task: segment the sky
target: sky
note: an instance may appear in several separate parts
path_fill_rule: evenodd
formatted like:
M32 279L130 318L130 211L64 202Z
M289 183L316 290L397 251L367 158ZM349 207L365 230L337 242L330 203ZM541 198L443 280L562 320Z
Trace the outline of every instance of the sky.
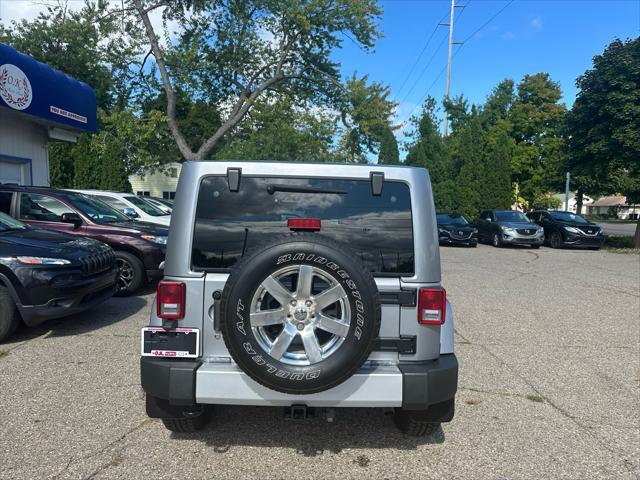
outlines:
M564 101L571 108L577 92L575 79L591 66L592 56L600 54L615 37L625 39L640 36L640 0L456 0L456 4L465 6L455 10L454 41L467 43L454 46L451 89L451 96L462 94L474 103L481 103L500 80L510 78L518 82L524 75L545 71L561 85ZM342 64L342 72L346 78L355 71L391 87L392 96L399 105L395 121L397 125L404 124L410 115L417 113L427 93L441 100L445 94L448 27L436 24L449 22L450 0L380 0L384 12L379 24L384 36L378 41L373 52L366 52L346 36L342 48L334 53L334 58ZM43 1L19 0L0 0L0 18L3 22L33 18L44 9ZM70 5L80 7L82 0L72 0ZM396 132L401 139L403 128Z
M510 78L518 82L524 75L545 71L561 85L564 101L571 108L577 92L575 79L591 66L592 57L600 53L616 36L623 39L637 37L640 33L640 0L584 0L580 1L544 0L456 0L463 8L456 8L454 20L454 42L468 40L463 46L455 46L452 70L451 97L463 93L472 103L481 103L501 79ZM448 33L448 26L435 27L444 16L447 24L451 0L382 0L384 12L381 24L384 37L378 41L374 53L366 53L348 39L344 43L344 48L334 56L343 64L343 74L349 75L354 71L391 86L393 96L399 104L397 120L400 124L412 113L416 114L427 92L439 100L445 95ZM483 29L471 35L505 6L504 10ZM418 57L435 28L435 32L421 58ZM417 58L419 59L412 73L408 75Z

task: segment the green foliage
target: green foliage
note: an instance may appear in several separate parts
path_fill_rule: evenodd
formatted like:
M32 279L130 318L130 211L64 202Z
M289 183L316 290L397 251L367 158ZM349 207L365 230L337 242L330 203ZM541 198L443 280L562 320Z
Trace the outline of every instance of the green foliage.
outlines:
M262 103L256 106L242 126L216 155L216 159L241 160L268 160L324 162L337 160L337 155L332 146L337 130L335 116L319 111L311 113L310 109L297 107L291 100L285 97L274 103Z
M390 100L390 88L376 82L368 83L368 76L359 78L354 74L346 83L338 109L341 113L342 121L346 127L340 143L342 153L347 162L366 162L366 156L376 151L386 130L390 129L390 122L396 104Z
M163 163L164 153L158 146L167 145L168 137L165 126L165 118L163 114L155 110L150 111L143 119L126 110L108 113L99 110L98 115L101 126L99 131L92 135L86 134L81 136L74 148L70 149L69 156L74 164L73 187L78 188L88 188L121 191L131 191L127 176L150 167L158 167Z
M383 129L381 136L378 160L378 164L383 164L396 165L400 163L399 158L398 144L394 134L391 128L389 127Z
M508 114L512 127L511 135L515 142L512 160L512 178L520 185L520 193L530 204L537 195L547 191L551 188L561 188L563 177L561 170L564 152L564 125L566 109L563 104L558 103L562 95L559 84L552 81L548 73L539 73L532 75L526 75L518 85L517 94Z
M624 41L616 39L599 55L593 58L593 67L585 72L576 82L580 90L568 120L568 131L570 135L569 150L566 166L576 177L590 178L591 182L586 186L585 191L592 194L611 194L620 193L626 196L629 203L640 203L640 38ZM640 220L635 235L636 247L640 247Z

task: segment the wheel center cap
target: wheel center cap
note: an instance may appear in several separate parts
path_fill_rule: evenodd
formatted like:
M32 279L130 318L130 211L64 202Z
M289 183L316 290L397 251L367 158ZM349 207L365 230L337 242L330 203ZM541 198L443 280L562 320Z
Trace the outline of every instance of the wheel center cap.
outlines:
M294 310L293 315L296 320L301 321L305 320L308 316L308 312L306 308L302 307L299 307Z

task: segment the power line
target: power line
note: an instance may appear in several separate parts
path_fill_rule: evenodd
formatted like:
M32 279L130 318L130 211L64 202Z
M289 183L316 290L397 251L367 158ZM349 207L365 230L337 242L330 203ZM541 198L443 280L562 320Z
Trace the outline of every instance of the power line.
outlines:
M436 49L431 57L418 76L409 90L404 96L400 103L404 103L409 96L413 91L432 62L442 46L443 46L447 38L447 34L443 35L443 36L441 41L436 48Z
M424 46L418 55L411 68L409 72L405 77L401 85L397 91L396 95L399 95L402 90L406 84L408 80L414 71L416 67L437 31L440 24L446 17L448 13L445 13L442 17L437 23L433 30L429 36Z
M478 33L494 20L516 0L510 0L491 17L486 21L463 41L460 46L453 55L453 58L455 58L462 48L467 43ZM445 65L436 78L429 87L425 93L406 117L402 123L408 121L415 110L419 107L435 84L440 78L446 69L448 64ZM459 18L462 16L463 11Z

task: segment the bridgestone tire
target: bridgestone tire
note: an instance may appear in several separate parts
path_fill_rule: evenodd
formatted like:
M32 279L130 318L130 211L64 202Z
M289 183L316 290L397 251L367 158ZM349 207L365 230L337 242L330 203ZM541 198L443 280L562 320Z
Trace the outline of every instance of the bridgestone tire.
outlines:
M232 271L223 291L221 302L221 329L225 343L233 359L243 371L255 381L273 390L291 394L312 394L335 387L352 376L369 356L379 332L381 317L377 287L372 276L356 255L343 245L317 234L291 234L274 239L245 254ZM347 300L342 315L350 315L349 328L344 330L341 342L332 353L325 357L325 351L319 360L312 362L307 354L308 364L296 364L286 360L285 356L276 357L268 352L258 329L252 327L250 313L255 304L254 299L263 282L273 274L290 268L294 270L302 266L310 266L335 284L343 287ZM297 291L297 284L292 284L286 289L293 293ZM315 329L316 338L320 345L320 336L326 333ZM276 304L288 312L288 308L277 300ZM320 299L321 293L311 294L312 299ZM284 355L292 355L286 349ZM292 325L283 324L283 329ZM302 336L294 337L294 342Z
M20 318L15 305L14 301L6 287L0 285L0 341L1 341L9 337L14 333L20 322Z

